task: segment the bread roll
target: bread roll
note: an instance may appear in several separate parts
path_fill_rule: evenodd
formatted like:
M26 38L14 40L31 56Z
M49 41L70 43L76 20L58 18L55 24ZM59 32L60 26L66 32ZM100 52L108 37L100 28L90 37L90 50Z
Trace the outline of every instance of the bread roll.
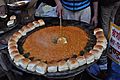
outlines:
M28 23L27 26L29 29L30 32L32 30L35 29L34 24L32 23Z
M16 38L19 39L23 36L22 35L20 32L16 32L12 35L14 36L18 37Z
M21 54L17 51L11 51L13 52L9 53L12 60L13 60L15 56Z
M11 35L13 36L10 38L16 42L18 42L19 38L15 35Z
M19 46L17 44L17 42L13 41L13 43L10 39L8 42L8 49L13 46L17 46L15 47Z
M96 38L97 38L101 36L105 36L104 35L103 31L96 32L96 36L95 34Z
M40 26L39 22L38 21L34 21L33 23L35 28Z
M102 45L96 45L92 48L101 52L103 52L104 49Z
M31 60L27 58L23 58L25 59L21 59L19 64L22 68L26 69Z
M79 67L79 64L75 58L70 58L72 59L67 60L68 65L70 70L71 70L75 69Z
M28 31L29 33L29 28L27 26L23 26L18 32L20 32L24 37Z
M93 54L95 59L98 60L100 58L101 54L103 53L97 50L93 49L88 52L92 54Z
M107 38L106 40L105 36L99 36L97 39L97 41L101 41L105 42L106 45L107 43Z
M87 53L84 55L87 62L87 64L89 64L93 62L94 62L94 55L90 53Z
M81 66L83 65L86 64L86 60L84 56L79 56L75 59L78 61L80 67Z
M13 45L12 46L8 46L8 50L9 49L12 51L17 50L17 46Z
M29 26L25 26L21 29L24 29L24 32L28 33L29 31L30 33L31 29Z
M12 40L12 36L8 41L8 45L11 44L17 44L17 43L13 38Z
M96 35L96 32L102 31L103 33L103 29L99 28L95 28L97 29L94 29L94 35Z
M16 46L7 47L10 49L8 49L9 53L13 52L14 51L18 51L17 47Z
M48 68L47 71L50 72L57 72L57 64L55 63L51 64L48 64Z
M36 65L40 63L40 61L32 61L28 64L27 69L27 70L31 71L35 71L36 69Z
M69 69L68 65L66 61L60 61L58 64L58 71L67 71Z
M100 45L104 47L102 48L105 50L107 46L108 45L104 42L102 41L98 41L97 40L96 45Z
M38 63L40 64L37 64L36 68L36 72L37 72L41 74L45 74L47 71L47 64L42 62Z
M41 26L45 25L45 22L41 19L38 20L38 21L40 25Z
M9 43L8 46L8 50L11 46L15 46L18 47L17 43L11 43L7 42Z
M20 54L19 54L15 56L14 59L14 63L19 66L21 58L22 59L24 59L24 56Z

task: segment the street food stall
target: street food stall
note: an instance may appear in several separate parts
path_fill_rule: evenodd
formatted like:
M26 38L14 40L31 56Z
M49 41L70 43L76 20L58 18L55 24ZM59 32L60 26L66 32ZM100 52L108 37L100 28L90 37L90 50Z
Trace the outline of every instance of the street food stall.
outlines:
M12 13L12 15L10 15L6 21L8 23L4 23L5 29L9 27L9 29L0 34L2 39L6 39L7 43L7 45L1 47L2 51L7 54L9 60L11 64L19 70L30 74L40 76L44 76L48 78L59 79L63 79L67 78L72 77L81 73L86 69L92 65L97 62L97 61L100 57L103 51L106 49L107 45L107 41L105 37L102 29L100 28L93 29L93 26L84 22L82 22L71 20L64 20L62 19L49 17L45 18L44 17L38 18L24 24L22 24L19 22L22 18L20 19L19 15L16 15L16 13ZM16 25L9 25L11 24L15 22L13 21L16 21ZM8 4L8 6L12 6L14 5ZM9 7L13 9L15 7ZM19 5L24 5L23 3Z

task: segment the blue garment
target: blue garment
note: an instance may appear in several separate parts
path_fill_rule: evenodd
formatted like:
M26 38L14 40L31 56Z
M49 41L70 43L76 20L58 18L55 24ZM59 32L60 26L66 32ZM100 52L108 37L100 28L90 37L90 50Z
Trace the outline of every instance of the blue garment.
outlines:
M61 0L61 2L64 8L68 9L66 10L76 11L81 10L89 6L90 6L90 0Z
M96 64L92 65L87 69L88 72L96 76L100 73L100 69L98 65Z
M112 70L119 74L120 76L120 65L119 65L114 62L112 62Z
M107 78L104 80L120 80L120 65L119 65L114 62L112 62L111 68L113 69L108 71L110 71Z

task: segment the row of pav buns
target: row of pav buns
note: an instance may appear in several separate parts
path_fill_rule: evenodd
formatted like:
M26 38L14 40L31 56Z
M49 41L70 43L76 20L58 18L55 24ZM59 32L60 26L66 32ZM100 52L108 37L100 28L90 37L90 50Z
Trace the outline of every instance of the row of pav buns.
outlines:
M8 42L8 49L10 57L14 62L17 66L21 66L22 68L27 70L29 71L36 72L40 74L44 74L48 72L58 72L72 70L77 68L85 64L89 64L99 59L103 51L106 49L107 45L107 41L105 37L102 29L100 28L96 28L94 31L94 35L96 36L97 40L96 44L93 48L92 50L91 50L87 53L82 56L78 56L77 58L71 58L66 61L64 60L54 63L48 64L47 63L36 60L31 61L29 58L26 58L19 52L17 43L19 39L23 36L24 36L30 31L31 31L36 28L45 25L45 23L41 18L40 20L32 22L33 23L29 23L25 26L24 26L19 30L12 35Z

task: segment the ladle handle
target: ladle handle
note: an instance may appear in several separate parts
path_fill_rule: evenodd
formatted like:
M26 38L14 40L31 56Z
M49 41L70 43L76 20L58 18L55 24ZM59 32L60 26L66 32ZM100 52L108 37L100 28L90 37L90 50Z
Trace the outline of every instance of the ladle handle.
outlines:
M62 37L63 36L62 29L62 15L60 15L60 36Z

